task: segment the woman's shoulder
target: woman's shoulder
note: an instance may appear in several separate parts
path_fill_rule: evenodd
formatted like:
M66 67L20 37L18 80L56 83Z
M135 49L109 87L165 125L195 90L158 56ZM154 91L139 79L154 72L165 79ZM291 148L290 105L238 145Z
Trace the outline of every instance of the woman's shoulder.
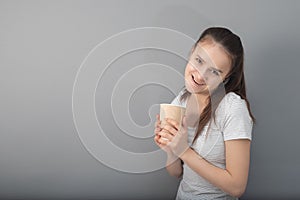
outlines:
M224 134L224 138L225 140L241 138L247 138L251 140L251 132L253 124L247 105L246 100L244 99L239 95L233 92L229 92L224 96L220 105L216 111L217 113L217 124Z
M226 94L222 100L221 103L225 105L224 106L228 107L237 106L245 104L245 100L241 98L242 97L234 92L230 92Z
M236 101L243 100L240 95L239 95L234 92L230 92L226 94L225 97L226 98L229 100L234 101Z
M219 115L223 116L231 114L234 111L241 112L245 112L247 109L247 105L245 100L239 95L234 92L228 92L223 98L218 106L217 110L216 111Z

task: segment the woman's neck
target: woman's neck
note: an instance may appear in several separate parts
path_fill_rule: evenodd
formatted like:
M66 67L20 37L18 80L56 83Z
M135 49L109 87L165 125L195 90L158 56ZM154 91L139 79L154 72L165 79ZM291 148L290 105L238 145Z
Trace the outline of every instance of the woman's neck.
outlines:
M187 101L186 110L187 121L187 125L190 127L194 127L197 126L199 122L200 116L204 108L206 107L207 103L207 96L196 94L192 94L188 97Z
M199 108L200 108L200 110L201 112L208 103L208 95L202 94L191 94L190 97L191 100L197 103Z

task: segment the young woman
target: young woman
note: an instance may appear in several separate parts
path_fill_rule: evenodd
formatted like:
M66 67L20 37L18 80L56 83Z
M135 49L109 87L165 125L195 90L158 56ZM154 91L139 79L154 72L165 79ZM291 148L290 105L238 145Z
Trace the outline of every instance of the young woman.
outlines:
M186 112L180 124L171 119L167 119L167 122L163 127L158 114L155 126L155 143L167 153L167 162L166 167L169 174L182 179L179 186L176 199L236 199L244 193L247 183L250 159L250 147L252 127L255 120L250 110L250 106L246 96L246 92L244 74L244 51L240 38L229 30L221 27L213 27L205 30L192 48L189 61L186 66L185 73L185 87L171 103L186 107Z

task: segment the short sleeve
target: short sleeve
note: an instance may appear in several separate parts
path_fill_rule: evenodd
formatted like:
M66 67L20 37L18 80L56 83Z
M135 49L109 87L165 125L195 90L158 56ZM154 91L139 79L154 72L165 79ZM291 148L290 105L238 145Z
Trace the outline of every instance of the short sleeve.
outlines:
M228 96L226 109L224 127L223 129L224 141L228 140L241 139L247 139L252 140L252 132L253 122L249 114L249 112L245 100L240 98L241 97L233 93Z

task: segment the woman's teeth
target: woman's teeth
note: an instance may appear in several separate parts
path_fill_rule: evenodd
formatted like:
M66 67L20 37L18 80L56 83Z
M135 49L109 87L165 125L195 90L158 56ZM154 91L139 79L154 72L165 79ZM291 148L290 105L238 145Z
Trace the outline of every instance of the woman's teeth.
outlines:
M197 82L196 81L194 78L193 74L192 77L192 78L194 82L198 85L203 85L205 84L201 84Z

